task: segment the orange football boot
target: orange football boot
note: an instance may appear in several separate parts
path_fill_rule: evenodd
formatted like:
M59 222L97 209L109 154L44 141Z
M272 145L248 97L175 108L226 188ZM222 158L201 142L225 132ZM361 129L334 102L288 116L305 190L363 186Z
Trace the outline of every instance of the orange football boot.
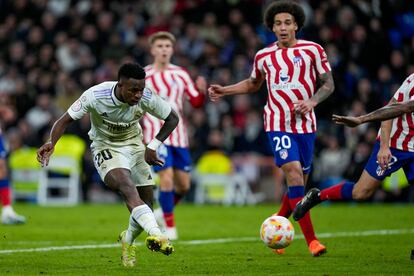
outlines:
M276 254L281 255L285 253L285 249L284 248L282 249L272 249L272 251Z
M315 238L309 245L309 251L310 251L312 256L316 257L321 255L327 252L327 251L326 247L317 240Z

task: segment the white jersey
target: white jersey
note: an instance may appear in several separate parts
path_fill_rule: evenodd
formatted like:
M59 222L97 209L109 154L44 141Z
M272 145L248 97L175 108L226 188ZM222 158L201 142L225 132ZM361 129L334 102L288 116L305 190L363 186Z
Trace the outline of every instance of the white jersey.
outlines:
M197 107L194 101L200 98L201 94L196 88L189 74L182 68L178 66L171 64L164 71L158 71L154 69L153 65L149 65L145 67L146 73L146 86L165 99L171 104L173 109L177 112L180 120L177 126L168 138L164 142L164 144L176 147L181 147L185 148L189 146L186 122L183 113L183 104L184 98L188 98L193 106ZM153 139L161 127L163 123L148 114L143 117L142 124L144 131L144 142L147 143Z
M86 90L77 101L75 101L67 111L71 118L75 120L79 119L87 113L90 113L91 127L89 134L90 139L94 142L104 143L117 146L121 145L142 144L143 137L139 119L147 112L160 119L166 119L171 111L171 106L148 88L143 91L143 96L137 105L131 106L117 99L114 93L117 81L110 81L101 83Z
M301 100L307 100L313 96L316 91L316 82L317 76L331 71L331 69L324 49L318 44L310 41L302 40L298 40L295 46L288 48L279 48L276 42L258 52L255 57L251 78L256 79L260 77L265 77L268 91L267 105L264 108L264 122L266 131L279 131L293 133L312 133L316 131L316 120L314 110L308 113L303 115L294 112L294 102Z
M405 151L414 152L414 113L406 113L397 118L394 119L392 123L392 127L390 135L390 147ZM414 74L411 74L403 83L394 95L394 99L398 102L406 102L414 99Z

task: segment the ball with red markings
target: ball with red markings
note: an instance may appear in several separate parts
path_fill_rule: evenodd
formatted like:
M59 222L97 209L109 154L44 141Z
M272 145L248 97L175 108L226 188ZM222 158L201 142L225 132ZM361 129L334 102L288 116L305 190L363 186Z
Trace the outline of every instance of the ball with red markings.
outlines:
M292 241L294 237L294 230L293 226L290 221L286 218L281 216L271 216L264 221L261 226L260 231L260 236L263 242L269 247L273 249L279 249L287 247Z

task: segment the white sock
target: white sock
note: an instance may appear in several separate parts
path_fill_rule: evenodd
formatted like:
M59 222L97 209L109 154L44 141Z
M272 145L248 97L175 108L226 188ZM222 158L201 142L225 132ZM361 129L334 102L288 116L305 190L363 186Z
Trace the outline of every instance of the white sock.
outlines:
M132 216L132 214L129 219L129 224L125 237L126 242L130 243L128 244L133 244L134 241L139 235L143 230L143 228L136 222L134 220Z
M151 209L145 204L144 204L134 208L131 213L131 217L150 235L153 236L160 236L161 232L157 223L154 215Z
M3 206L2 209L2 214L4 215L8 214L7 215L13 214L14 212L13 207L12 209L11 205L6 205L8 206Z

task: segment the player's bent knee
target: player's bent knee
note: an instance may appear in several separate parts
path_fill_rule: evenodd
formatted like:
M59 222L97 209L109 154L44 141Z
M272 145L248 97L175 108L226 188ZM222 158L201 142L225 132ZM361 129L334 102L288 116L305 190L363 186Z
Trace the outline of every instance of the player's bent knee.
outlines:
M303 183L303 174L295 172L290 173L286 174L286 177L288 184L293 184L298 185L302 183Z
M175 191L179 194L184 195L182 194L187 194L189 192L190 188L189 184L188 186L175 187Z
M286 176L287 182L291 184L298 184L303 183L303 173L300 167L299 168L292 166L286 166L282 168Z

